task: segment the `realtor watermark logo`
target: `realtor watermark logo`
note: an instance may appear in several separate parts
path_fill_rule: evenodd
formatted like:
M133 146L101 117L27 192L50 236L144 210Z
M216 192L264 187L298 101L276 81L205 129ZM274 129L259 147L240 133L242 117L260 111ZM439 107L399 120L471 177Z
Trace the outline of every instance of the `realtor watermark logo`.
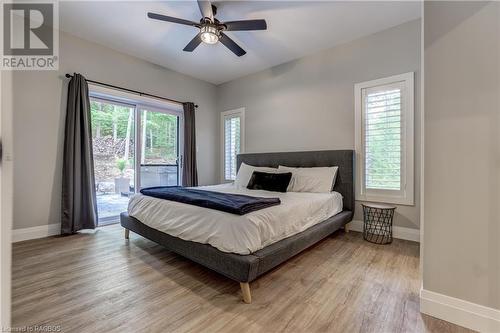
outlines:
M58 26L59 22L58 9L58 4L56 1L30 2L9 2L2 1L0 16L2 20L0 36L2 51L0 62L0 69L5 70L58 70L59 35Z

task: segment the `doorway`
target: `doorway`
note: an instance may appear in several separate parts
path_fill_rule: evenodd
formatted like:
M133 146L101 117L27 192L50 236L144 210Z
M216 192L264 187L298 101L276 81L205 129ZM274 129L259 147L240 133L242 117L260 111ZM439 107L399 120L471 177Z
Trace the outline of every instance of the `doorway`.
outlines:
M176 110L126 101L121 98L115 98L91 93L91 123L95 181L98 216L98 225L104 225L118 222L120 213L127 210L129 197L145 187L160 186L175 186L180 185L181 174L180 133L182 118L182 113Z

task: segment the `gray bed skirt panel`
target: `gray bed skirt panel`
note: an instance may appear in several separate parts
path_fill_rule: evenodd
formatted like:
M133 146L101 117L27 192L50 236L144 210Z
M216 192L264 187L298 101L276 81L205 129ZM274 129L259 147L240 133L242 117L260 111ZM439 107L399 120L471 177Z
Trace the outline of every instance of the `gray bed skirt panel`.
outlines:
M277 266L336 231L352 220L353 211L344 211L300 233L270 245L249 255L240 255L232 253L223 252L209 245L185 240L169 235L148 226L126 213L121 213L120 220L123 227L155 242L180 255L202 265L238 282L249 282Z

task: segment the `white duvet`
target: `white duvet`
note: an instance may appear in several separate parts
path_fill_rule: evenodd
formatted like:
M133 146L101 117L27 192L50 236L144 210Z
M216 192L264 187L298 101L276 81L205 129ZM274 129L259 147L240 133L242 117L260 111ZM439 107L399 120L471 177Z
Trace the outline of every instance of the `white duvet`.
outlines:
M278 241L298 233L342 211L342 196L339 192L323 193L306 193L292 192L282 193L238 188L231 184L224 184L212 186L197 187L197 189L262 197L279 197L282 204L246 214L241 216L220 211L146 196L138 194L129 199L128 214L150 227L179 238L200 243L208 244L222 251L240 254L249 254Z

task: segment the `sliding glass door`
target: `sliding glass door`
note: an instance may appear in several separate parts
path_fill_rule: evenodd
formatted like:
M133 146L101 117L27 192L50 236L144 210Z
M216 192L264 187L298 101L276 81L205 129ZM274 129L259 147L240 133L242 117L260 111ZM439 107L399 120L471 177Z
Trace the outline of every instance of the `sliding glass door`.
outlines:
M179 127L180 117L167 111L150 108L140 108L140 125L141 129L140 138L141 145L140 150L140 188L155 186L175 186L180 184L179 151Z
M137 192L142 188L154 186L172 186L179 185L181 177L180 154L181 141L179 140L182 117L181 113L160 108L141 105L124 103L116 100L92 96L91 101L91 121L96 195L99 221L100 225L117 222L119 218L119 214L127 210L129 196Z

